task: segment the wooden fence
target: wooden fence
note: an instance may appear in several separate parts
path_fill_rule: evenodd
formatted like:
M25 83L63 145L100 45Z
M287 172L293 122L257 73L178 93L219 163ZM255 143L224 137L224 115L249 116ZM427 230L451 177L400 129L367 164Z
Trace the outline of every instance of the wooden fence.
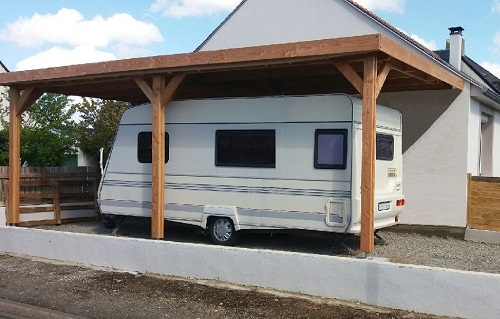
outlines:
M474 229L494 231L500 232L500 178L496 177L486 177L472 176L468 173L467 223L470 228Z
M20 212L20 224L24 226L31 226L45 224L59 224L72 221L91 218L95 218L97 214L96 198L99 175L96 169L89 167L21 167L20 196L21 201ZM0 167L0 198L7 206L8 194L8 167Z

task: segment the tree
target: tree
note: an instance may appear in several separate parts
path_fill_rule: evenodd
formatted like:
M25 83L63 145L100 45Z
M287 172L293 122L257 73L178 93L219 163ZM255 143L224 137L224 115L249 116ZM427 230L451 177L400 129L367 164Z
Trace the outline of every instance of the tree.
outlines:
M77 123L75 129L77 140L77 146L84 152L97 156L102 147L104 150L104 160L106 161L110 151L116 135L119 122L124 111L131 106L129 103L110 100L90 99L83 99L82 103L77 104L77 110L80 115L81 121Z
M76 112L76 108L68 97L56 94L46 93L35 102L23 115L21 121L21 161L30 165L45 166L56 166L63 165L67 160L71 156L76 152L75 145L74 122L73 118ZM0 165L7 165L8 161L8 107L2 107L1 111L1 118L3 130L0 135ZM7 99L4 94L2 99Z
M21 163L27 163L31 166L62 166L70 157L76 153L74 137L54 132L45 129L25 127L21 129Z

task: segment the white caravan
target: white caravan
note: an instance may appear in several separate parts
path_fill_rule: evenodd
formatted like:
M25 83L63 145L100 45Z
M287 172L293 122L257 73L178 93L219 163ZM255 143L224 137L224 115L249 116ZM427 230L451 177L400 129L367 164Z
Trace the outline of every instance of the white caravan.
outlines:
M207 230L215 243L229 245L235 242L241 230L264 230L295 229L342 233L359 233L361 220L360 204L362 131L361 121L362 113L361 100L341 94L323 95L211 99L172 101L166 108L165 220L195 225ZM123 115L112 151L100 185L99 204L103 215L151 216L151 181L152 177L151 150L151 104L145 104L127 110ZM404 204L402 189L402 163L401 114L396 110L377 105L376 131L375 230L397 223Z

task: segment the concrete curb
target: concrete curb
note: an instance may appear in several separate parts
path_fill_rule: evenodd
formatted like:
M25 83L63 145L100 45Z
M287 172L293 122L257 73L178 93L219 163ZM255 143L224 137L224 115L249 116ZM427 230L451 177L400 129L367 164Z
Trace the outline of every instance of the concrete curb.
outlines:
M500 244L500 232L473 229L467 228L465 232L465 240L477 242Z
M7 223L7 219L5 210L5 206L0 206L0 227L5 227Z
M199 279L208 279L237 284L364 303L370 305L448 316L468 318L497 319L500 312L500 275L393 263L383 261L265 250L260 250L127 238L61 232L46 230L6 227L0 229L0 252L21 254L43 258L127 271Z

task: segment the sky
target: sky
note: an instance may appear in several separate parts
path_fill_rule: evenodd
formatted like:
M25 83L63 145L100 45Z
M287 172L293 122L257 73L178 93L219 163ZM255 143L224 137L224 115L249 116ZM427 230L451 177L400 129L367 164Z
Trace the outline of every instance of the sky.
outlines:
M0 60L11 71L138 57L188 52L195 50L238 4L240 0L57 0L2 0L0 24ZM432 50L443 49L449 36L448 27L460 26L464 27L465 54L500 78L500 0L358 0L358 2L397 28L411 36Z

